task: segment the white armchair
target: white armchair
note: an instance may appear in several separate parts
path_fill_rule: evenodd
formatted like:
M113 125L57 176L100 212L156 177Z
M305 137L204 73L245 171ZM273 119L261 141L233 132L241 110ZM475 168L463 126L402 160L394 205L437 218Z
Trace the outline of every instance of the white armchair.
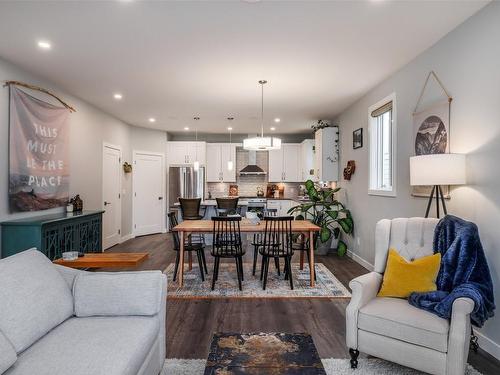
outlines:
M346 310L346 341L351 357L351 367L356 368L358 363L357 359L360 351L364 353L432 374L441 375L464 375L469 346L470 328L470 314L474 307L474 302L468 298L458 298L453 304L451 321L443 319L431 313L412 306L404 299L376 297L384 274L389 247L393 248L409 260L432 254L434 230L438 220L419 218L399 218L391 220L382 220L377 223L375 237L375 258L374 271L352 280L349 285L352 290L352 298Z

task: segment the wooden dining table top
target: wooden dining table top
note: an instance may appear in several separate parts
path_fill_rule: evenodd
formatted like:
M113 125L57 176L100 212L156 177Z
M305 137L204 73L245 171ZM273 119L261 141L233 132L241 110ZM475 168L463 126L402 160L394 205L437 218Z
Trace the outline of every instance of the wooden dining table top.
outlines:
M181 232L199 232L208 233L213 231L213 224L212 220L185 220L173 228L174 231ZM307 220L293 220L291 228L292 232L318 232L321 228ZM253 233L258 232L265 232L265 226L264 221L260 221L258 224L254 224L249 220L243 217L240 223L240 231Z

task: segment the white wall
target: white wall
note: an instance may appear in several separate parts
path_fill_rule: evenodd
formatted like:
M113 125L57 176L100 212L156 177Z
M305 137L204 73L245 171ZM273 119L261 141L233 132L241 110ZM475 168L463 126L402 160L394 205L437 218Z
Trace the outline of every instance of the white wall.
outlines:
M374 261L374 230L376 222L383 218L423 216L425 212L426 199L411 197L409 182L409 157L414 154L413 141L412 114L425 78L429 71L434 70L453 97L451 113L451 152L468 153L467 171L468 185L451 191L451 201L447 202L450 213L457 215L474 222L478 225L482 242L486 252L494 283L496 300L500 303L500 147L500 2L493 2L453 31L398 72L378 85L338 117L341 130L341 161L344 166L348 160L356 160L356 171L351 181L342 181L341 185L346 189L346 198L355 220L355 238L350 241L350 250L370 263ZM397 198L368 196L368 136L367 127L369 106L386 97L394 91L397 95ZM500 358L500 316L489 320L482 330L482 346L493 354ZM364 148L352 150L352 131L360 127L364 128ZM430 102L437 98L437 89L434 85L423 100Z
M103 142L121 146L122 150L123 161L131 162L133 149L166 153L166 133L161 131L147 129L131 126L109 115L97 108L65 92L47 81L20 69L9 63L0 59L0 81L11 80L17 80L43 87L57 94L77 110L70 115L70 164L71 168L70 195L80 194L84 202L84 209L102 209L102 152ZM5 86L0 92L0 221L8 220L27 216L45 214L62 210L57 209L32 213L22 213L10 214L8 204L8 116L9 90ZM132 174L123 174L122 186L123 190L122 203L122 236L130 235L132 228ZM48 101L48 96L34 92L29 93ZM51 102L58 104L56 100Z

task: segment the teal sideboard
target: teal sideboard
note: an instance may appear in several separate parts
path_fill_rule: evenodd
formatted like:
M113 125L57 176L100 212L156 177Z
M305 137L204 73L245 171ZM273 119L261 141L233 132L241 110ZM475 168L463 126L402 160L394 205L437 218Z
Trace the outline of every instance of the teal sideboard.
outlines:
M91 252L102 252L102 215L104 211L85 211L77 213L60 213L1 222L2 259L30 248L35 247L41 251L51 260L61 257L62 252L70 251Z

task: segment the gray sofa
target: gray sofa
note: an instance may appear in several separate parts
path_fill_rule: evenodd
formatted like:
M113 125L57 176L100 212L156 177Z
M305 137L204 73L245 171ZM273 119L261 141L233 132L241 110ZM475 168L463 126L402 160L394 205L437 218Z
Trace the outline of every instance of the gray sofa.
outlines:
M34 248L0 260L0 374L9 375L149 375L159 375L165 359L166 277L159 271L100 273L87 272L54 265L40 252Z

